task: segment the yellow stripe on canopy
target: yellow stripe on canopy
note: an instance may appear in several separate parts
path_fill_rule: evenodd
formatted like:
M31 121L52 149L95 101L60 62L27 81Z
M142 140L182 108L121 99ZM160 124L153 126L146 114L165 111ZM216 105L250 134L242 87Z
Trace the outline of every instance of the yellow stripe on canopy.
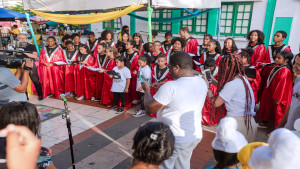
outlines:
M40 12L30 9L30 11L37 15L42 17L51 21L54 21L59 23L70 24L77 24L81 25L84 24L88 24L100 22L107 21L121 17L144 6L145 5L132 5L122 10L118 11L109 12L105 13L94 14L84 15L76 15L56 14L52 14L48 13Z

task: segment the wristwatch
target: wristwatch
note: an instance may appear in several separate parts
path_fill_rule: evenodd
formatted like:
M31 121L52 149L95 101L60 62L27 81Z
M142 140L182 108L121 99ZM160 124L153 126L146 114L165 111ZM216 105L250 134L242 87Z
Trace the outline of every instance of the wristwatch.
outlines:
M26 67L28 66L24 65L23 69L31 71L33 69L30 67Z

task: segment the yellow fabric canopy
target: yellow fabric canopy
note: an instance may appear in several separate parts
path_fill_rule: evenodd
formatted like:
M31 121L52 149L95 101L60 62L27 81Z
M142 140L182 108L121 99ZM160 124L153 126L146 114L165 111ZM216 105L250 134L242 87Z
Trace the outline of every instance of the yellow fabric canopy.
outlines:
M107 21L121 17L144 6L145 5L132 5L122 10L118 11L109 12L105 13L94 14L86 15L76 15L56 14L52 14L48 13L40 12L30 9L30 11L37 15L42 17L51 21L54 21L59 23L70 24L80 24L78 25L84 24L88 24L100 22Z

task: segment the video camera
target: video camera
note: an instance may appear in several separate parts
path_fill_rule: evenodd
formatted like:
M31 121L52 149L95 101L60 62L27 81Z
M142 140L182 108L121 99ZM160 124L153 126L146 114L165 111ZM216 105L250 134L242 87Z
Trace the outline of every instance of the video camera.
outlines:
M32 51L25 51L24 49L26 48L27 44L28 43L24 42L15 41L14 43L13 41L13 46L14 50L10 50L0 49L0 65L3 65L7 67L8 68L16 68L20 67L25 60L29 59L30 58L23 59L17 58L23 55L25 53L32 53Z

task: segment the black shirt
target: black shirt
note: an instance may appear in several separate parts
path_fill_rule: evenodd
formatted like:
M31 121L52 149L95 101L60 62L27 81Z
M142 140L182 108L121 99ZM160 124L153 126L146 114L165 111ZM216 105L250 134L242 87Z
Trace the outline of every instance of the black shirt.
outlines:
M70 60L71 60L76 51L77 50L71 50L73 51L66 50L67 59Z
M89 54L80 54L78 58L79 62L83 62L87 57Z
M111 46L113 42L114 41L109 41L111 42L106 42L106 46L109 47L114 47L112 46Z
M167 65L165 68L161 69L160 69L158 65L156 68L156 75L155 75L158 80L161 80L161 78L167 70L168 69Z
M98 54L99 64L100 64L99 66L100 68L103 64L104 66L104 62L105 60L106 54L102 55Z
M33 45L28 43L26 47L25 49L24 47L24 51L26 51L37 52L36 47ZM16 56L21 59L28 58L29 58L27 55L24 54Z
M275 61L275 59L277 54L280 53L280 52L285 45L283 44L282 46L276 47L273 45L271 45L271 50L273 50L269 52L272 52L272 56Z
M200 58L204 53L205 51L207 53L208 52L207 48L204 48L203 45L199 45L200 49L199 47L199 53L200 57L199 55Z
M158 55L153 55L155 54L151 53L152 62L155 63L159 56L164 55L161 51Z
M95 39L92 43L89 39L88 42L89 40L89 45L91 52L92 50L94 45L96 41Z
M136 51L132 52L134 53L129 54L126 52L125 51L124 55L126 59L126 66L129 70L131 67L131 62L130 62L136 53L139 53Z
M166 44L165 40L163 43L163 45L166 51L167 51L171 48L172 44L173 43Z
M216 55L218 55L218 53L211 54L207 53L206 58L206 59L209 58L215 58Z
M79 50L79 46L83 44L81 43L77 44L79 45L74 44L74 46L75 50Z
M51 48L48 46L46 47L49 58L54 51L55 51L58 46L53 47L55 48Z

